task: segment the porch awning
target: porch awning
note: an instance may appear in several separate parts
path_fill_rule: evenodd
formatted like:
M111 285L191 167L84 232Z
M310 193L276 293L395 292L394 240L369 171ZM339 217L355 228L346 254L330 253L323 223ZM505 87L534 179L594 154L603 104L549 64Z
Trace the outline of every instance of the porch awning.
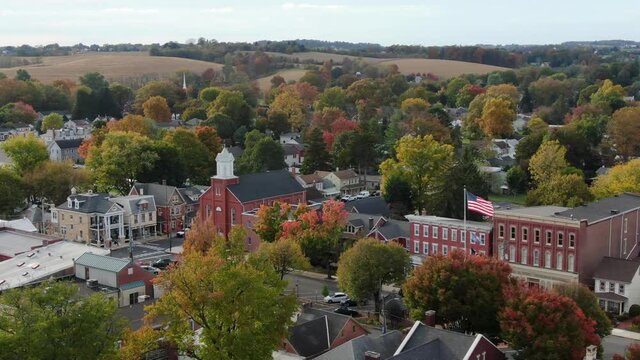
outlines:
M604 293L596 293L595 295L600 299L619 302L624 302L628 300L628 298L622 295L617 294L612 292L608 292Z

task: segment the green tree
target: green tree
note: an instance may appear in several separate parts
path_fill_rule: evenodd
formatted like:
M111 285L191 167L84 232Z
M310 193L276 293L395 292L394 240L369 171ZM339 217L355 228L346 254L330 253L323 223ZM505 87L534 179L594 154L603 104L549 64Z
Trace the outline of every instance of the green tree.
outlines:
M96 293L87 297L78 296L78 286L65 282L48 281L38 286L5 291L0 297L0 303L5 310L0 315L0 344L2 344L2 359L50 359L54 360L113 359L117 350L115 344L120 337L125 324L119 316L116 302L100 293Z
M301 98L293 91L285 91L276 96L276 97L270 106L269 115L274 112L285 114L291 127L295 129L300 129L304 125L305 117L305 106Z
M134 93L132 89L124 85L117 83L113 83L108 87L111 93L114 101L117 107L121 112L130 111L132 108L132 103L134 99Z
M338 108L342 110L346 110L347 98L346 92L342 88L338 87L332 87L327 89L319 95L318 99L314 105L315 111L321 111L325 108L329 107L333 107Z
M510 191L515 194L521 194L527 192L527 175L525 171L519 166L512 166L507 172L507 176L506 180Z
M199 94L198 98L202 101L206 103L210 103L214 101L218 96L221 92L223 90L217 87L207 87L209 88L202 89Z
M213 156L214 155L198 138L194 132L180 128L165 134L164 141L174 146L178 153L179 157L185 168L186 176L191 182L196 184L205 185L210 183L210 177L213 175L215 162Z
M234 131L241 126L249 126L253 115L253 113L249 105L245 100L243 93L239 91L233 91L223 90L210 105L207 110L207 114L209 117L213 117L218 113L226 115L234 121L235 127Z
M409 254L403 247L396 243L387 244L376 239L360 239L350 248L342 254L338 263L337 277L340 288L346 291L356 300L365 300L373 298L375 303L375 310L378 314L382 307L382 286L386 284L401 283L411 268L411 262Z
M138 134L129 132L109 132L99 147L93 146L86 161L86 165L91 171L99 190L107 192L114 190L125 195L137 181L141 174L152 169L159 155L154 151L152 140Z
M482 333L491 337L497 336L500 331L498 315L505 303L503 293L511 284L510 275L512 270L508 264L492 257L478 256L471 256L460 250L452 251L449 256L438 255L428 257L420 267L416 268L403 287L405 301L413 311L414 317L422 317L426 310L434 310L442 323L446 324L457 323L463 330Z
M614 85L612 81L607 79L603 81L603 82L596 92L591 95L591 104L609 114L625 106L625 103L623 99L625 92L621 85Z
M305 151L305 155L300 172L303 174L310 174L317 170L331 170L331 164L330 166L331 157L327 150L323 139L321 129L315 128L310 133Z
M283 229L282 227L284 222L288 220L291 212L291 205L277 201L271 206L261 205L256 215L258 219L254 225L254 230L261 240L261 241L271 243L281 238Z
M242 156L238 162L238 173L243 174L261 172L272 170L279 170L285 168L284 157L284 151L281 145L277 141L255 129L245 134L245 150Z
M29 136L23 137L19 136L13 137L7 140L2 144L2 148L11 160L17 172L22 175L36 168L49 159L49 154L46 146L43 141L37 138L32 134L27 135Z
M280 111L274 110L270 110L267 116L266 127L273 132L276 137L279 137L279 135L286 132L291 129L291 125L289 121L289 117L287 113Z
M538 149L529 162L529 170L531 173L533 179L538 185L550 180L554 176L560 173L560 171L568 166L568 164L565 158L566 154L566 149L557 141L546 141Z
M305 256L298 242L291 238L281 238L272 243L266 242L261 244L256 256L265 256L273 266L276 272L280 275L281 281L287 273L291 272L292 269L303 270L309 269L311 267L309 261Z
M27 81L31 80L31 76L26 69L18 69L16 72L15 79L21 81Z
M595 321L595 333L602 338L611 334L611 331L613 327L611 321L603 309L599 306L598 299L590 289L581 284L574 283L572 284L562 284L553 288L554 291L575 301L578 306L587 318Z
M463 87L469 83L467 80L461 77L457 77L450 80L449 81L446 88L445 95L447 100L447 104L451 106L451 107L455 107L458 94L459 94Z
M578 360L584 358L587 346L600 344L600 340L594 329L595 322L587 318L583 312L572 299L556 293L534 290L513 291L508 296L507 303L500 315L500 323L504 338L516 352L515 359L539 360L546 359L569 359Z
M3 218L10 218L14 215L14 210L24 204L26 199L26 189L22 179L14 170L7 166L0 166L0 216Z
M382 186L382 193L385 200L389 204L392 216L397 219L403 219L406 214L413 212L413 205L411 191L411 187L408 181L402 176L398 174L393 174L386 178Z
M89 185L89 173L84 169L74 169L71 162L56 162L48 161L25 175L25 181L29 188L31 194L40 199L45 199L49 202L58 205L64 202L70 192L71 188L84 189Z
M134 107L138 113L142 112L144 103L150 98L154 96L160 96L165 98L170 108L173 108L181 99L183 95L182 89L172 82L168 81L150 81L141 88L136 91Z
M281 280L267 259L260 257L244 257L244 236L229 236L229 240L222 237L216 238L213 245L206 254L192 252L184 255L179 265L158 276L158 284L165 289L164 295L148 309L149 316L165 320L166 329L159 334L174 342L185 355L201 359L219 359L223 360L269 358L287 334L287 327L296 308L295 296L285 295L286 282ZM191 325L191 320L200 330L197 339ZM244 231L235 227L231 232Z
M392 175L402 176L410 185L415 209L421 211L427 209L428 201L431 194L441 192L446 185L446 175L453 163L453 147L450 145L437 143L430 134L422 137L405 136L399 140L396 149L396 159L387 159L380 166L383 182Z
M45 132L50 129L54 130L59 129L61 129L64 125L64 120L63 116L57 113L51 113L43 118L41 128L42 132Z
M85 74L79 78L80 82L83 86L86 86L92 90L92 91L97 92L109 86L108 82L103 75L97 72L91 72Z
M608 132L610 140L612 141L618 154L625 160L627 160L631 157L640 155L640 124L640 107L626 107L616 111L613 115L608 127Z

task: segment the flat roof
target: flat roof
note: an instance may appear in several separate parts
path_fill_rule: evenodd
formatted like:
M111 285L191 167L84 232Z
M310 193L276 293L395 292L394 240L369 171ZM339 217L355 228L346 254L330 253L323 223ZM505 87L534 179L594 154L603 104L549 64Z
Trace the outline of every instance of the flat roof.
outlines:
M47 244L47 242L53 242L61 239L36 233L13 229L5 228L0 228L0 255L11 257L13 257L19 254Z
M507 215L511 214L516 215L521 215L543 217L552 217L557 218L556 214L570 209L566 207L556 206L534 206L532 207L527 207L512 209L498 209L494 212L497 214L503 214Z
M13 258L0 262L0 290L21 287L33 283L37 283L59 274L65 271L71 271L74 267L74 260L78 258L86 252L102 255L109 255L109 250L104 249L67 241L62 241L18 255Z
M444 225L458 227L464 227L464 220L442 217L435 216L413 215L406 215L405 217L411 222L415 222L423 224L429 224ZM466 221L467 228L478 228L483 229L489 231L493 228L493 224L489 222Z

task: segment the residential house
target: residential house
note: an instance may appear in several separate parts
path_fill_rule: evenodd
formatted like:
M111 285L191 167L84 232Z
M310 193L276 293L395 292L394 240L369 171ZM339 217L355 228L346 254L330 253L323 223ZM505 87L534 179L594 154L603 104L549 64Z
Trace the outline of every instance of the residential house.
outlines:
M391 357L402 342L404 335L399 331L394 330L383 334L377 335L370 334L361 336L347 342L315 358L317 360L362 360L387 359Z
M489 159L489 163L494 167L499 167L503 168L506 166L512 166L516 164L516 147L520 140L516 139L493 139L491 145L490 149L496 154L494 158Z
M360 181L360 177L351 168L346 170L337 170L333 172L325 172L317 171L318 174L326 181L324 185L324 191L326 195L331 195L335 194L340 195L352 195L357 194L365 188Z
M323 178L317 171L312 174L304 175L296 174L295 178L303 187L307 189L312 187L322 192L324 189L324 185Z
M65 239L108 248L113 244L125 241L124 212L123 207L109 200L108 194L88 192L84 194L76 194L73 188L72 193L64 203L52 208L52 223L56 228L57 233Z
M86 120L70 120L66 121L61 129L50 129L39 137L44 140L47 145L56 140L67 140L78 139L83 140L91 136L92 128L91 123Z
M209 187L207 186L194 185L184 188L177 189L181 195L185 202L185 227L190 227L196 218L199 207L199 201L201 196L206 192Z
M416 265L421 264L427 256L440 254L447 255L452 251L457 249L462 250L471 254L484 255L492 254L491 239L493 224L484 222L466 221L450 218L431 216L407 215L411 230L410 241L411 245L409 249L412 255L412 262Z
M139 297L147 295L153 298L153 286L151 281L154 277L151 273L146 271L136 264L128 259L123 259L90 253L85 253L75 260L75 277L86 281L91 280L95 280L98 288L106 287L118 293L119 306L126 306L135 304L139 302ZM86 285L90 286L91 282Z
M279 137L281 145L282 144L296 144L300 145L302 143L301 140L301 134L297 132L288 132L290 133L281 134Z
M640 262L637 258L632 260L610 257L604 257L596 269L594 275L595 287L594 285L595 294L599 300L600 306L607 311L617 315L621 314L628 311L631 305L636 304L640 304L640 272L639 274Z
M135 183L128 195L150 195L154 197L157 214L156 218L159 224L159 228L163 234L174 233L184 229L187 215L187 202L183 197L178 187L154 183Z
M218 233L227 236L233 226L241 223L251 229L251 224L255 219L255 211L262 205L271 205L275 202L281 202L295 205L306 204L306 191L286 169L236 176L234 172L234 156L225 148L216 156L217 174L211 178L211 186L200 196L199 215L202 220L212 219ZM247 249L251 251L256 250L259 245L259 238L251 230L246 241Z
M639 237L640 195L625 193L573 208L550 206L542 206L514 209L497 209L493 221L494 232L492 240L493 256L511 262L513 275L523 278L532 286L552 287L555 283L580 282L593 287L594 273L605 256L628 260L637 258L640 249L638 245Z
M304 160L304 148L301 144L286 143L282 145L284 153L284 161L289 169L290 172L294 173L298 173L301 166Z
M47 147L49 155L51 161L60 162L68 161L69 160L75 163L79 163L84 160L81 156L79 152L79 148L83 141L83 139L79 139L59 140L55 139Z
M368 334L367 330L350 316L343 315L328 311L312 308L306 305L299 314L295 325L289 328L289 337L283 341L283 347L287 352L309 358L316 356L358 337Z
M118 204L125 211L123 216L126 238L129 239L143 239L157 235L158 231L156 215L157 211L153 195L129 195L110 198L110 201Z
M364 198L349 202L345 203L345 210L355 213L370 214L380 215L388 218L390 215L390 209L389 205L382 197L378 196L369 196L371 197Z
M347 223L343 234L343 238L348 239L358 239L366 237L374 238L386 242L395 242L407 249L409 241L409 222L399 220L389 219L379 215L353 213L349 213L347 217Z

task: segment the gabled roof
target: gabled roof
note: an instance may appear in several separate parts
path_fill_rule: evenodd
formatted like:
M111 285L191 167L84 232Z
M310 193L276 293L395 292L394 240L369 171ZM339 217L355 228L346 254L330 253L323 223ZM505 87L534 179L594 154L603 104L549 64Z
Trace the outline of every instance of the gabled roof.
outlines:
M187 204L197 204L201 195L210 187L204 186L195 185L189 187L178 189L178 190Z
M109 199L112 201L121 205L126 213L131 214L136 214L143 211L146 212L151 211L155 212L156 210L155 201L153 195L129 195L127 196L116 197ZM146 210L141 210L141 204L147 204Z
M634 260L628 260L610 257L604 257L596 269L594 274L594 278L609 280L620 282L631 283L634 276L638 273L638 269L640 266L640 261Z
M380 359L386 359L392 356L395 351L402 341L404 335L400 332L395 330L381 335L364 335L349 341L315 358L318 360L364 360L364 355L366 351L373 351L381 354Z
M84 139L78 139L58 140L54 140L55 143L62 149L68 149L79 148L82 143Z
M285 143L286 144L282 144L285 156L289 155L293 155L301 153L304 149L301 145L297 144Z
M154 196L155 200L156 206L165 206L169 205L168 199L176 192L177 188L173 186L154 183L137 183L133 186L139 195L141 190L143 190L144 195L150 195ZM183 202L184 200L179 192L178 194Z
M293 177L286 169L278 170L252 174L243 175L239 176L239 183L227 187L241 202L246 202L296 193L305 191L304 189Z
M85 253L75 260L75 264L84 266L92 268L100 269L105 271L118 273L123 269L130 263L128 259L123 259L89 253Z
M559 217L563 217L578 220L585 220L590 224L606 219L610 217L633 209L640 208L640 194L624 193L622 194L599 200L588 204L563 211L556 214Z
M358 176L352 169L348 169L346 170L341 170L333 172L332 173L337 177L342 180L350 179L354 178L358 178Z
M328 326L327 324L328 320L326 316L322 316L290 328L289 342L299 355L307 357L315 355L329 349L330 343L327 330Z
M628 298L622 295L614 293L615 292L607 292L603 293L595 293L596 297L600 299L610 300L614 301L623 302L628 300Z
M103 214L108 212L113 207L115 203L109 200L108 195L103 193L95 193L93 194L83 194L71 195L68 197L72 200L72 204L71 208L66 201L58 206L57 209L86 213L98 213ZM79 202L79 206L77 210L75 207L75 202L76 198Z
M474 344L477 336L473 336L451 331L427 326L419 321L417 321L400 346L396 351L397 356L390 358L394 360L424 359L443 360L463 360L470 349Z
M373 196L345 203L345 207L347 211L365 214L377 215L387 217L390 215L390 210L389 206L383 198L379 196Z
M387 219L387 221L381 226L376 229L386 240L392 240L400 238L408 239L410 236L410 226L409 222L405 221L395 220L391 219Z
M320 176L316 171L315 173L306 175L297 175L298 179L305 183L305 184L310 185L314 183L317 183L322 182L322 176Z

